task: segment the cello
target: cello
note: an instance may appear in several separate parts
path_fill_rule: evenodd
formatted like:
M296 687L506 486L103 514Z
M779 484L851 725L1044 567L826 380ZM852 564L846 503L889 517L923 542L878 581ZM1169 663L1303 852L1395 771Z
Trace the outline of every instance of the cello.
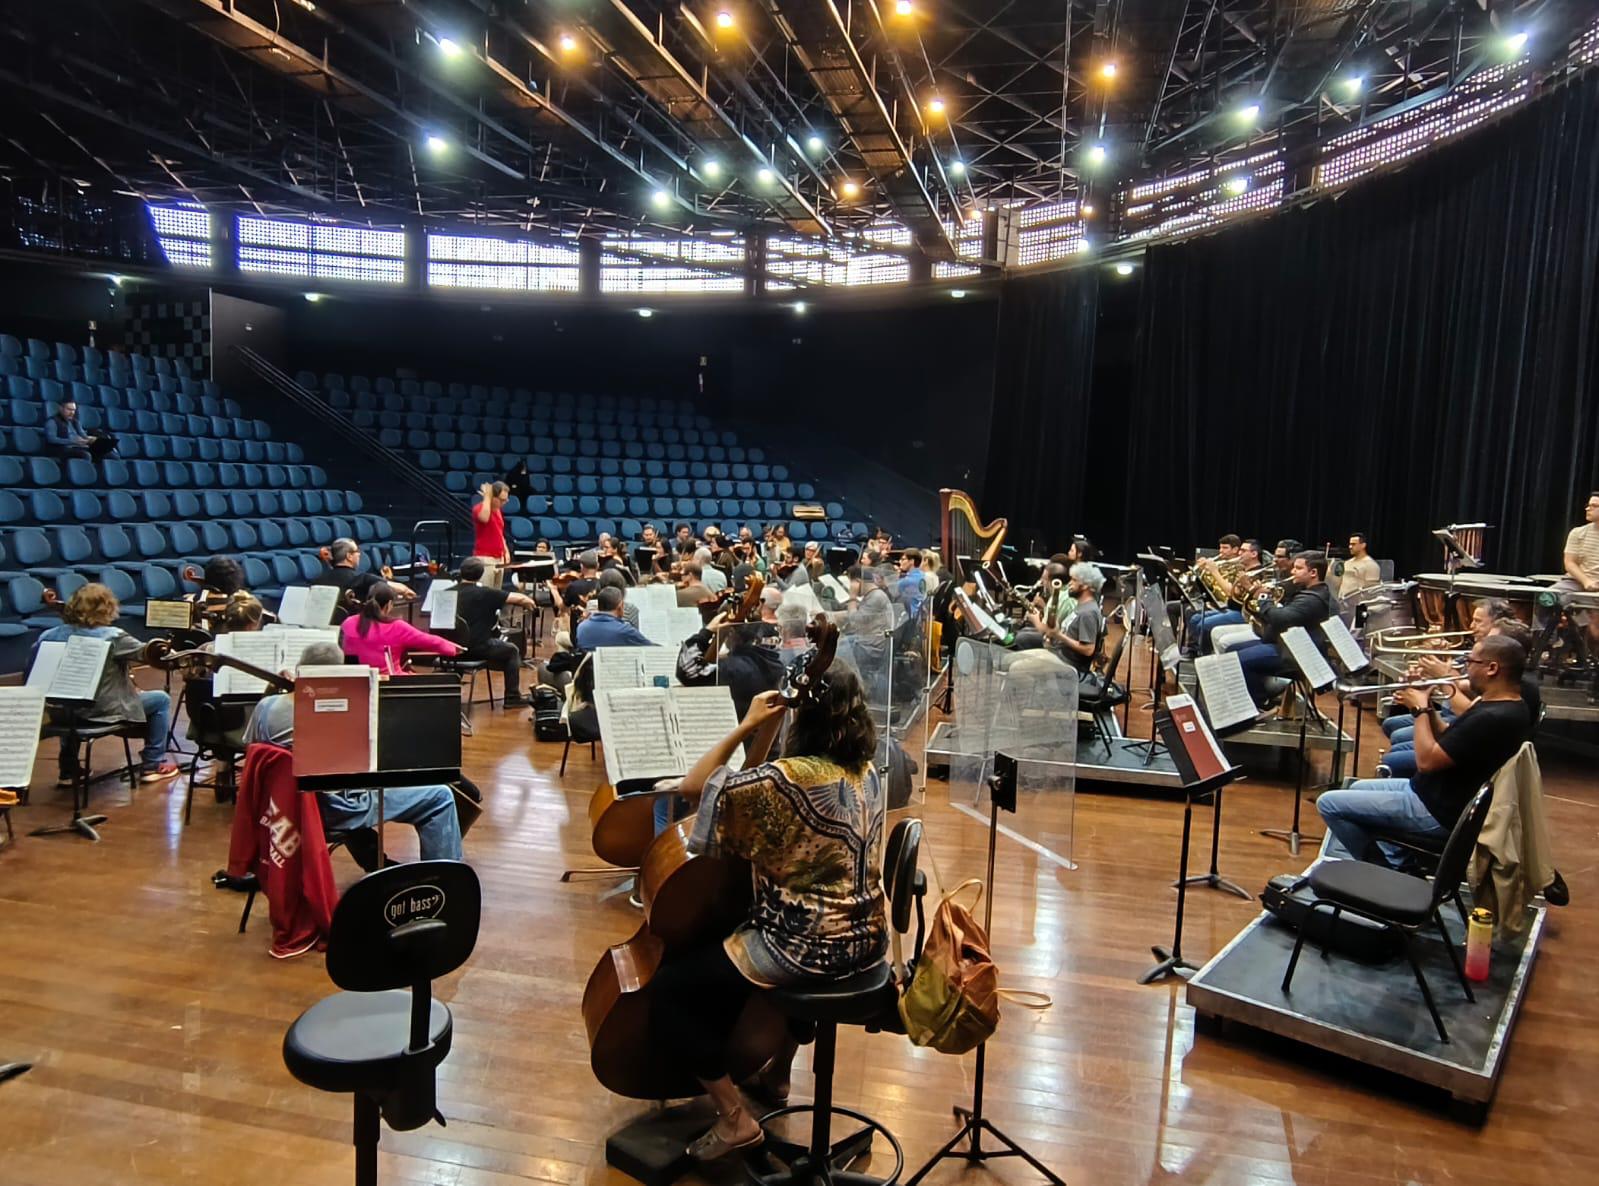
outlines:
M602 783L591 797L588 812L591 825L591 841L595 854L609 864L625 870L638 869L654 839L653 793L622 795L609 781ZM735 592L731 587L714 598L700 603L702 615L708 607L721 607L720 623L713 617L707 628L748 622L757 618L765 579L758 573L751 573L742 592Z
M695 855L688 848L694 822L692 816L670 826L650 844L639 867L638 884L645 920L630 940L607 948L589 977L583 994L582 1010L594 1073L601 1084L616 1094L638 1099L670 1099L701 1094L702 1088L687 1067L672 1063L652 1040L652 981L670 950L730 933L747 916L751 895L751 873L742 862ZM755 1073L776 1053L787 1031L787 1021L757 992L747 1004L730 1042L730 1071L736 1081ZM833 659L839 634L822 614L806 629L811 645L791 664L779 691L791 706L812 694Z

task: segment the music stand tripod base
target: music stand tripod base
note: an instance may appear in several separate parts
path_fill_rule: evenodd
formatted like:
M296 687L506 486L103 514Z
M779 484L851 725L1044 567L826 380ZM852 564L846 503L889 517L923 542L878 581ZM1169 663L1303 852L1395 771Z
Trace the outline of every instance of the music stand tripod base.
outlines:
M96 828L107 822L108 817L102 814L76 815L65 824L45 826L31 830L29 836L44 836L64 834L77 834L93 842L98 842L101 838Z
M1148 985L1173 974L1185 980L1197 971L1198 967L1168 947L1152 945L1151 952L1159 962L1138 978L1139 985Z

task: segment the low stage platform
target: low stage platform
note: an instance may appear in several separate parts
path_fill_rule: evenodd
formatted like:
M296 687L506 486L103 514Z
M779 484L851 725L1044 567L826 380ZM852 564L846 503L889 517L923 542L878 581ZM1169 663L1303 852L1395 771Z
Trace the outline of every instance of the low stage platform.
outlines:
M1174 791L1182 788L1177 769L1163 747L1157 746L1151 758L1147 740L1122 737L1118 721L1111 714L1105 714L1109 746L1084 728L1078 741L1076 761L1072 767L1076 783L1109 783L1142 786ZM930 777L954 760L982 756L974 747L963 747L959 727L943 720L932 731L926 751Z
M1292 984L1291 996L1281 992L1281 983L1295 940L1295 932L1264 911L1189 980L1186 1001L1196 1010L1201 1031L1219 1036L1223 1022L1236 1023L1302 1043L1446 1092L1466 1119L1480 1124L1495 1092L1543 930L1547 907L1528 908L1529 924L1518 938L1495 942L1490 979L1473 983L1477 1004L1466 1002L1440 939L1430 927L1416 936L1416 951L1451 1040L1440 1042L1404 956L1370 965L1336 953L1323 960L1313 942L1307 939ZM1459 917L1447 905L1442 914L1453 938L1462 933Z

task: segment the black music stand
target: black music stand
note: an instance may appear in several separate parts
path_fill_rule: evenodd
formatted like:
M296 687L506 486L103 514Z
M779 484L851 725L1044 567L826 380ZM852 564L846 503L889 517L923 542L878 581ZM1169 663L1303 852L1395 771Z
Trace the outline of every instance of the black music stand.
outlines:
M1207 777L1200 777L1182 728L1167 708L1157 711L1155 725L1166 739L1166 747L1182 779L1185 799L1178 879L1173 884L1178 891L1173 940L1170 948L1153 944L1150 949L1158 962L1138 978L1138 984L1147 985L1173 975L1186 979L1198 968L1183 956L1181 948L1184 923L1187 885L1200 883L1251 901L1253 896L1235 884L1221 877L1216 869L1223 787L1241 776L1242 768L1233 765ZM1194 803L1208 795L1213 806L1211 862L1209 873L1195 876L1187 875ZM1248 727L1246 723L1231 731L1236 732Z
M953 1114L964 1122L956 1134L905 1182L904 1186L916 1186L945 1158L955 1158L976 1164L1003 1157L1018 1156L1054 1186L1066 1186L1065 1181L1017 1142L999 1129L983 1113L987 1042L977 1047L972 1107L954 1106ZM997 751L994 755L994 772L988 780L990 799L984 916L984 932L991 934L999 811L1016 812L1017 764L1015 758ZM983 1148L982 1139L984 1132L999 1141L1003 1148ZM963 1152L956 1147L968 1139L971 1146Z
M1301 702L1300 727L1297 747L1296 780L1292 821L1289 829L1261 829L1260 835L1285 841L1293 855L1298 855L1303 837L1299 830L1307 762L1307 728L1312 716L1317 720L1319 733L1333 726L1315 704L1315 695L1335 685L1336 678L1325 679L1318 685L1313 684L1311 678L1299 665L1295 659L1296 672L1293 678ZM1325 674L1333 676L1330 666Z

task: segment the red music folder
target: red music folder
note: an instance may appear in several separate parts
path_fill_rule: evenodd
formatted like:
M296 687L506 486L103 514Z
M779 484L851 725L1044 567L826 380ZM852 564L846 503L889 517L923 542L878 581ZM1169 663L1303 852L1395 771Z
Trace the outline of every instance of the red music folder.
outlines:
M1215 777L1228 770L1230 766L1193 699L1185 694L1167 698L1166 708L1176 728L1176 733L1181 742L1181 754L1174 753L1173 757L1183 775L1188 775L1191 769L1192 777L1185 780L1191 783L1204 781Z
M376 670L367 667L347 666L339 667L300 667L294 691L294 776L369 773L377 768L378 708L378 682Z

